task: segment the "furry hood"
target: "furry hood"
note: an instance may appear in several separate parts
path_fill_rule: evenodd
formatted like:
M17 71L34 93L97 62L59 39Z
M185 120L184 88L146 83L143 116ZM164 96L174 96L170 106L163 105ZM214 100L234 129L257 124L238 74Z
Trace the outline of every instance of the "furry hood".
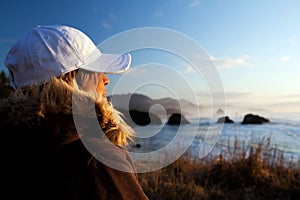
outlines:
M63 81L55 78L47 84L42 87L34 87L25 92L23 91L15 91L13 95L1 100L0 105L0 116L1 124L11 124L15 125L26 124L31 124L32 121L37 121L40 119L47 117L47 115L55 114L70 115L77 116L88 119L97 117L100 127L109 139L116 144L122 146L128 144L127 140L131 140L134 133L132 128L125 123L120 113L112 107L112 105L108 102L106 98L96 99L92 94L82 91L77 86L72 87Z
M73 115L71 114L81 115L87 117L91 117L93 111L95 115L95 106L94 111L90 110L86 110L87 108L91 109L91 105L100 105L104 102L95 102L93 98L86 94L82 93L74 92L74 98L72 99L71 95L66 95L63 99L63 96L60 98L54 94L45 98L44 99L41 95L41 99L35 98L27 94L25 94L17 90L14 94L0 101L0 118L2 123L6 123L18 125L24 123L40 118L44 118L48 114L54 114ZM72 105L76 112L77 113L72 113Z
M10 124L17 125L29 122L29 121L43 117L43 113L41 104L36 100L32 98L24 96L25 97L18 98L14 96L11 96L5 99L1 99L0 106L0 120L2 124Z

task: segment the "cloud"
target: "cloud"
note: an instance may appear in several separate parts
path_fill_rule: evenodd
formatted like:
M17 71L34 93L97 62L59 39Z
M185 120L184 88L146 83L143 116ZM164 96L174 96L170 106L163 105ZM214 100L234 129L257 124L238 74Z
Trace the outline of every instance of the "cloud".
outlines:
M287 62L291 60L293 58L290 56L284 56L280 57L279 61L280 59L280 62Z
M196 73L196 71L192 65L187 63L183 63L182 66L186 69L183 71L187 74L194 73Z
M288 43L295 43L294 37L293 39L292 37L288 39Z
M106 19L101 22L101 26L105 29L109 29L115 24L119 22L119 20L113 13L109 13L107 19Z
M300 94L293 94L291 95L286 95L282 97L284 98L299 98L300 100ZM281 97L281 96L280 95L280 97Z
M93 12L98 13L99 12L99 8L97 6L93 5L91 8Z
M155 11L154 14L155 17L160 17L164 16L164 13L161 11Z
M250 98L248 97L252 97L257 94L255 94L250 92L229 92L223 91L219 92L213 91L199 91L198 95L201 96L206 96L211 97L211 95L217 98L221 98L225 96L226 99L231 102L237 102L235 101L246 100L246 101Z
M251 57L248 55L244 55L240 57L232 58L224 58L208 56L201 54L197 54L192 57L191 63L192 62L196 66L201 67L201 72L204 73L206 72L211 73L210 69L213 66L212 63L219 69L233 68L236 67L254 67L254 64L249 63L248 61ZM180 65L185 68L184 72L188 74L198 72L191 64L187 63L184 63Z
M215 64L217 68L221 69L225 68L242 67L240 66L249 67L253 67L254 65L248 62L248 61L250 57L249 55L244 55L244 56L233 58L226 58L210 57L211 61Z
M196 0L192 1L189 5L189 7L194 8L199 6L200 4L200 0Z
M106 21L102 21L101 24L102 27L106 29L109 29L111 27L109 23Z
M242 99L246 98L250 96L253 96L253 93L247 92L226 92L226 98L230 99L231 100Z
M149 76L148 72L150 71L145 68L139 67L137 68L132 68L128 71L127 71L125 75L128 77L144 77Z

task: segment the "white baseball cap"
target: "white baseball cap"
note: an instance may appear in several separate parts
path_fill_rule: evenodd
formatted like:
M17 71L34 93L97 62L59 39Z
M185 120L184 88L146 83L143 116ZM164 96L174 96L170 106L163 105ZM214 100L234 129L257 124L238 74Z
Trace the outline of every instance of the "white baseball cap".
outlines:
M78 69L84 69L90 71L104 73L123 73L129 69L131 62L131 58L130 54L103 54L86 34L75 28L63 25L53 25L49 26L38 26L34 28L15 43L6 56L5 64L11 73L16 88L21 88L29 86L33 84L41 84L53 77L57 77L71 71Z

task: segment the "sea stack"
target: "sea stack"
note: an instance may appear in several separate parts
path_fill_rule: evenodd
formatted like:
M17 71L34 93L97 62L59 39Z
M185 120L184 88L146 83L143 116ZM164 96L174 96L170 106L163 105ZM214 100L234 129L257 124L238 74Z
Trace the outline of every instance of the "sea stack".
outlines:
M182 114L178 113L173 113L169 118L167 122L168 125L179 125L188 124L190 123Z
M245 115L241 124L261 124L270 122L270 120L266 118L262 117L258 115L256 115L249 113L251 114L247 114Z

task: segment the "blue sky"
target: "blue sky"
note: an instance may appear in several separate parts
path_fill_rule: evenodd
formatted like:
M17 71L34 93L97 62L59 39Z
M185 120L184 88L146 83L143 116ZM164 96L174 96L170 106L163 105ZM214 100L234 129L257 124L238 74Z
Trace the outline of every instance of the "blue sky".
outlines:
M148 1L134 0L130 1L114 0L56 0L48 1L38 0L19 1L12 0L8 1L1 1L0 8L0 62L3 63L7 52L14 42L33 27L40 24L65 24L79 28L92 38L96 44L118 33L136 28L149 27L160 27L177 31L190 37L203 47L216 66L222 81L226 93L228 108L232 108L236 105L243 105L245 110L249 107L277 112L300 112L300 31L299 21L300 17L300 1L294 0L281 1L277 0L226 0L166 0L162 1L156 0ZM185 76L190 78L192 85L197 85L197 80L187 68ZM151 58L142 55L134 64L139 64L145 62L151 62ZM4 64L0 64L2 70L4 68ZM112 77L112 82L118 80ZM203 89L199 87L199 91Z

